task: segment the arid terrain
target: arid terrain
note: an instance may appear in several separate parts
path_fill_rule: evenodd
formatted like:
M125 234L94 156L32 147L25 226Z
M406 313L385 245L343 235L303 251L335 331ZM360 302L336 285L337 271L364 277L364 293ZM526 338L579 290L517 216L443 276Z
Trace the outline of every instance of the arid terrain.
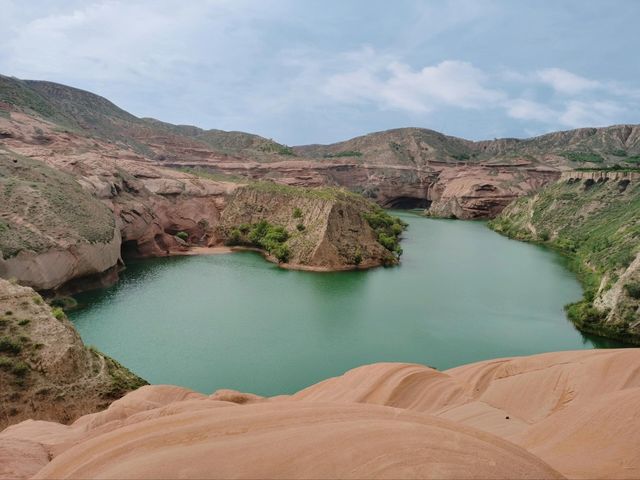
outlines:
M482 362L441 372L416 364L375 364L359 368L289 396L264 398L232 391L219 391L209 396L173 386L145 386L113 403L106 411L80 418L70 426L32 420L10 427L0 434L1 471L4 478L91 478L201 478L549 478L636 478L640 475L638 397L640 393L640 358L636 350L598 350L583 352L564 352Z

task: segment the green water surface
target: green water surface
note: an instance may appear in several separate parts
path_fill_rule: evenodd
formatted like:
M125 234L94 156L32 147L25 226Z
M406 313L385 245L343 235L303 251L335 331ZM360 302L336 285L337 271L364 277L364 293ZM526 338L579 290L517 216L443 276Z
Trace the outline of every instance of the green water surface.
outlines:
M404 251L401 266L354 272L316 273L283 270L263 259L260 255L250 252L198 257L177 257L129 262L120 282L113 287L77 296L83 308L69 314L85 342L98 347L150 382L182 385L208 394L222 387L265 395L290 393L359 365L385 361L421 363L443 369L482 359L558 350L583 349L617 345L580 334L566 318L562 306L581 297L581 287L557 254L539 247L507 239L489 230L484 223L427 219L412 214L395 212L410 224L402 244Z

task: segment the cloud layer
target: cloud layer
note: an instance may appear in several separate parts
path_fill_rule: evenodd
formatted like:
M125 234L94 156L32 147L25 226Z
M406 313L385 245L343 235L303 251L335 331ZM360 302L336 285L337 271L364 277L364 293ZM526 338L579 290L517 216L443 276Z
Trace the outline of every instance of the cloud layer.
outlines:
M620 39L633 12L640 13L638 2L628 2L617 14L606 8L606 2L574 3L582 9L541 7L524 12L507 2L420 2L407 0L395 6L383 1L369 1L366 7L330 1L315 5L289 0L205 0L197 2L170 0L41 1L37 3L0 0L0 73L61 82L100 93L136 114L207 127L254 131L292 144L334 141L372 130L412 125L428 127L467 137L520 136L556 129L639 121L640 91L636 82L640 66L618 60L616 47L622 39L630 52L640 41L633 35ZM601 35L594 41L583 30L597 20Z

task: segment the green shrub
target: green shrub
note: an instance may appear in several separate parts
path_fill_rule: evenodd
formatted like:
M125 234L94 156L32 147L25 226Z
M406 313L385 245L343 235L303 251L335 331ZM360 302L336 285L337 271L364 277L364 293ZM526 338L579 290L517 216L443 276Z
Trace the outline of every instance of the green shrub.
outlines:
M397 244L397 242L396 238L388 235L383 232L382 232L378 234L378 242L384 247L388 250L392 251L396 248Z
M12 339L8 337L0 337L0 352L3 352L13 354L17 354L21 352L22 348L21 344Z
M625 284L624 288L629 296L635 299L640 299L640 282L630 282L626 284Z
M624 150L620 149L616 149L616 150L611 151L611 154L615 156L621 157L625 157L627 156L627 152Z
M262 240L266 235L270 225L267 221L263 220L253 225L249 233L248 237L250 242L260 247Z
M301 209L297 207L295 207L292 214L293 218L299 219L297 218L302 218L303 214Z
M4 356L0 356L0 369L5 370L11 370L14 364L14 360Z
M25 326L30 323L30 320L28 319L23 319L18 322L18 325L23 326Z
M565 308L567 315L571 321L575 323L579 326L592 324L593 325L597 324L603 320L606 314L593 307L593 306L587 299L579 302L568 304Z
M301 232L305 230L306 228L304 224L300 223L299 223L296 225L296 229Z
M30 368L25 362L21 361L15 363L11 369L11 372L18 377L23 378L29 373L30 369Z
M189 236L187 232L181 231L175 234L176 237L186 242L188 240Z
M359 248L357 248L353 259L353 263L356 265L360 265L362 263L363 257L361 252Z
M239 228L233 228L230 232L228 237L226 241L226 244L230 246L239 245L242 243L242 233Z
M289 260L290 256L290 251L288 246L283 244L279 244L274 246L268 251L272 254L277 258L280 263L285 263Z
M290 254L289 247L284 244L289 238L289 234L284 227L271 225L267 221L263 220L255 224L249 225L244 224L237 228L233 228L230 232L226 242L229 245L246 245L261 248L276 257L280 262L284 262L288 261Z
M380 208L371 211L364 213L363 217L376 233L378 242L385 248L393 253L398 257L402 254L402 250L399 246L399 237L408 225L400 219L392 216Z
M65 317L66 316L62 308L58 307L54 307L52 310L52 315L58 320L62 321Z

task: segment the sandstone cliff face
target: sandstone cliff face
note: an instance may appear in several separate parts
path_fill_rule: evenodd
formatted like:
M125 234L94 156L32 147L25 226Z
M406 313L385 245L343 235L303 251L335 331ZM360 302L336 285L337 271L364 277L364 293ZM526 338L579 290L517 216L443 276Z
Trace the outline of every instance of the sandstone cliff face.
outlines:
M0 476L15 478L171 478L184 477L249 478L519 478L637 478L640 473L639 441L640 421L636 413L640 394L640 355L638 349L562 352L481 362L441 372L421 365L389 363L364 366L291 395L266 398L224 390L208 396L178 387L146 386L113 403L107 410L80 418L70 427L48 422L24 422L0 432Z
M274 225L283 227L289 236L285 244L290 253L283 265L291 268L307 268L333 270L359 267L364 268L387 264L397 263L396 257L378 242L376 234L362 215L373 210L373 205L363 198L344 191L332 189L303 189L264 183L241 187L230 199L222 214L218 229L219 239L228 242L232 230L243 225L253 225L264 220Z
M599 170L595 171L565 172L558 182L529 197L522 198L505 209L501 215L490 224L498 231L516 238L546 243L562 251L573 259L585 289L585 299L567 308L569 316L581 330L629 342L640 343L640 174L633 172Z
M74 327L59 310L53 311L32 288L16 286L0 278L0 428L27 419L42 419L67 423L82 415L105 408L113 400L146 383L110 358L84 345Z
M121 254L141 256L162 256L187 247L174 236L179 232L187 232L189 244L207 246L213 241L213 229L224 206L224 199L237 186L157 167L135 152L69 132L61 132L51 123L14 111L10 119L0 118L0 123L6 135L0 155L0 166L3 174L0 183L5 200L0 211L0 251L4 252L0 264L0 276L17 280L40 290L80 289L95 285L101 275L114 280L122 263ZM74 286L67 285L73 279Z

